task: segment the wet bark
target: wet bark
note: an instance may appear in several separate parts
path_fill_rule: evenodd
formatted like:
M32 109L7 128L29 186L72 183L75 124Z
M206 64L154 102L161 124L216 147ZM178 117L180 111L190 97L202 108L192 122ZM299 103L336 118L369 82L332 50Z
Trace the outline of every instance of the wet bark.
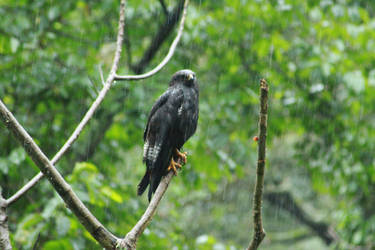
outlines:
M266 146L267 126L268 104L268 86L265 80L261 78L260 83L260 102L259 125L259 134L257 139L258 143L258 158L256 174L256 180L253 201L253 217L254 229L253 238L250 244L247 249L250 250L256 250L263 240L266 234L263 228L262 221L262 198L264 182L264 178L266 155Z

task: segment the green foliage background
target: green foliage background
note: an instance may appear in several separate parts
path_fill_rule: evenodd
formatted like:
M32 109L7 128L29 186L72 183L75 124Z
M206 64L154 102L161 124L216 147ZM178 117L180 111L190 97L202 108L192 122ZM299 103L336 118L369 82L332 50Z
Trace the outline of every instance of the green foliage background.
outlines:
M146 197L136 197L136 186L144 171L142 164L142 135L148 112L155 99L166 89L170 76L180 68L190 68L196 72L200 83L200 117L198 132L184 147L189 153L188 163L172 183L153 221L139 241L139 249L242 249L248 244L251 233L251 195L255 178L256 144L250 139L257 134L258 84L260 78L266 78L270 85L270 104L266 180L266 191L288 191L313 220L326 222L335 228L341 240L328 248L349 249L371 249L375 247L375 28L375 2L355 0L251 0L196 1L189 6L186 28L180 44L170 63L155 77L140 82L117 82L78 141L56 166L99 220L118 236L125 235L138 219L148 204ZM101 87L98 67L102 65L105 75L109 70L114 52L118 18L119 1L54 1L0 0L0 97L50 158L64 143L96 96ZM15 249L30 249L34 246L43 249L101 249L65 206L45 179L8 210L12 242ZM130 65L140 59L165 18L159 1L129 0L126 11L126 36L120 73L132 73ZM264 202L266 236L264 249L324 249L328 247L306 227L283 210ZM1 125L0 148L0 183L3 195L9 197L39 171L5 128ZM155 65L166 55L173 33L162 46L147 68ZM178 2L169 0L166 3L170 11Z

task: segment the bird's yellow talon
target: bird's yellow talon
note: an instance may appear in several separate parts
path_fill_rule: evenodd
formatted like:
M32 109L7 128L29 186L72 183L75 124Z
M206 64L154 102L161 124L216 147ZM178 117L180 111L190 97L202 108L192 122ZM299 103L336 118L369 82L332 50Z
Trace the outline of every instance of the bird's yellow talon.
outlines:
M177 177L177 169L183 168L182 167L182 165L174 161L174 160L172 156L170 164L167 169L169 171L171 171L172 170Z
M181 153L178 149L175 149L175 153L174 151L176 157L180 159L182 159L180 160L184 163L182 164L186 164L187 160L187 152L185 152Z

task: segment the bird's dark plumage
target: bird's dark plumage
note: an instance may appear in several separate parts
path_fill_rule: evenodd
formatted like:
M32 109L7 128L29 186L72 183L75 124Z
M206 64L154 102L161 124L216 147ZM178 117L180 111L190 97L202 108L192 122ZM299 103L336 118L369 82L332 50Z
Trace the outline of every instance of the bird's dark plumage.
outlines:
M156 190L163 176L167 174L167 169L171 162L174 150L180 150L184 143L196 132L199 111L198 106L199 91L196 77L194 72L190 70L180 70L173 75L168 88L158 99L153 106L149 115L144 135L144 148L143 161L146 165L146 172L138 186L137 194L141 196L149 184L148 200L150 200L152 195Z

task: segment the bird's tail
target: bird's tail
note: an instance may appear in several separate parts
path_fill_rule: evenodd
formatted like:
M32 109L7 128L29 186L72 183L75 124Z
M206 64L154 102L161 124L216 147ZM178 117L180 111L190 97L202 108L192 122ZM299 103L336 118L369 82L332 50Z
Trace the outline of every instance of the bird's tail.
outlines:
M160 173L155 173L155 174L151 176L150 183L150 185L148 193L148 200L151 201L152 194L155 193L156 190L161 180L162 176Z
M146 170L146 172L140 183L138 185L137 189L137 193L139 196L143 194L149 184L150 180L150 171Z

